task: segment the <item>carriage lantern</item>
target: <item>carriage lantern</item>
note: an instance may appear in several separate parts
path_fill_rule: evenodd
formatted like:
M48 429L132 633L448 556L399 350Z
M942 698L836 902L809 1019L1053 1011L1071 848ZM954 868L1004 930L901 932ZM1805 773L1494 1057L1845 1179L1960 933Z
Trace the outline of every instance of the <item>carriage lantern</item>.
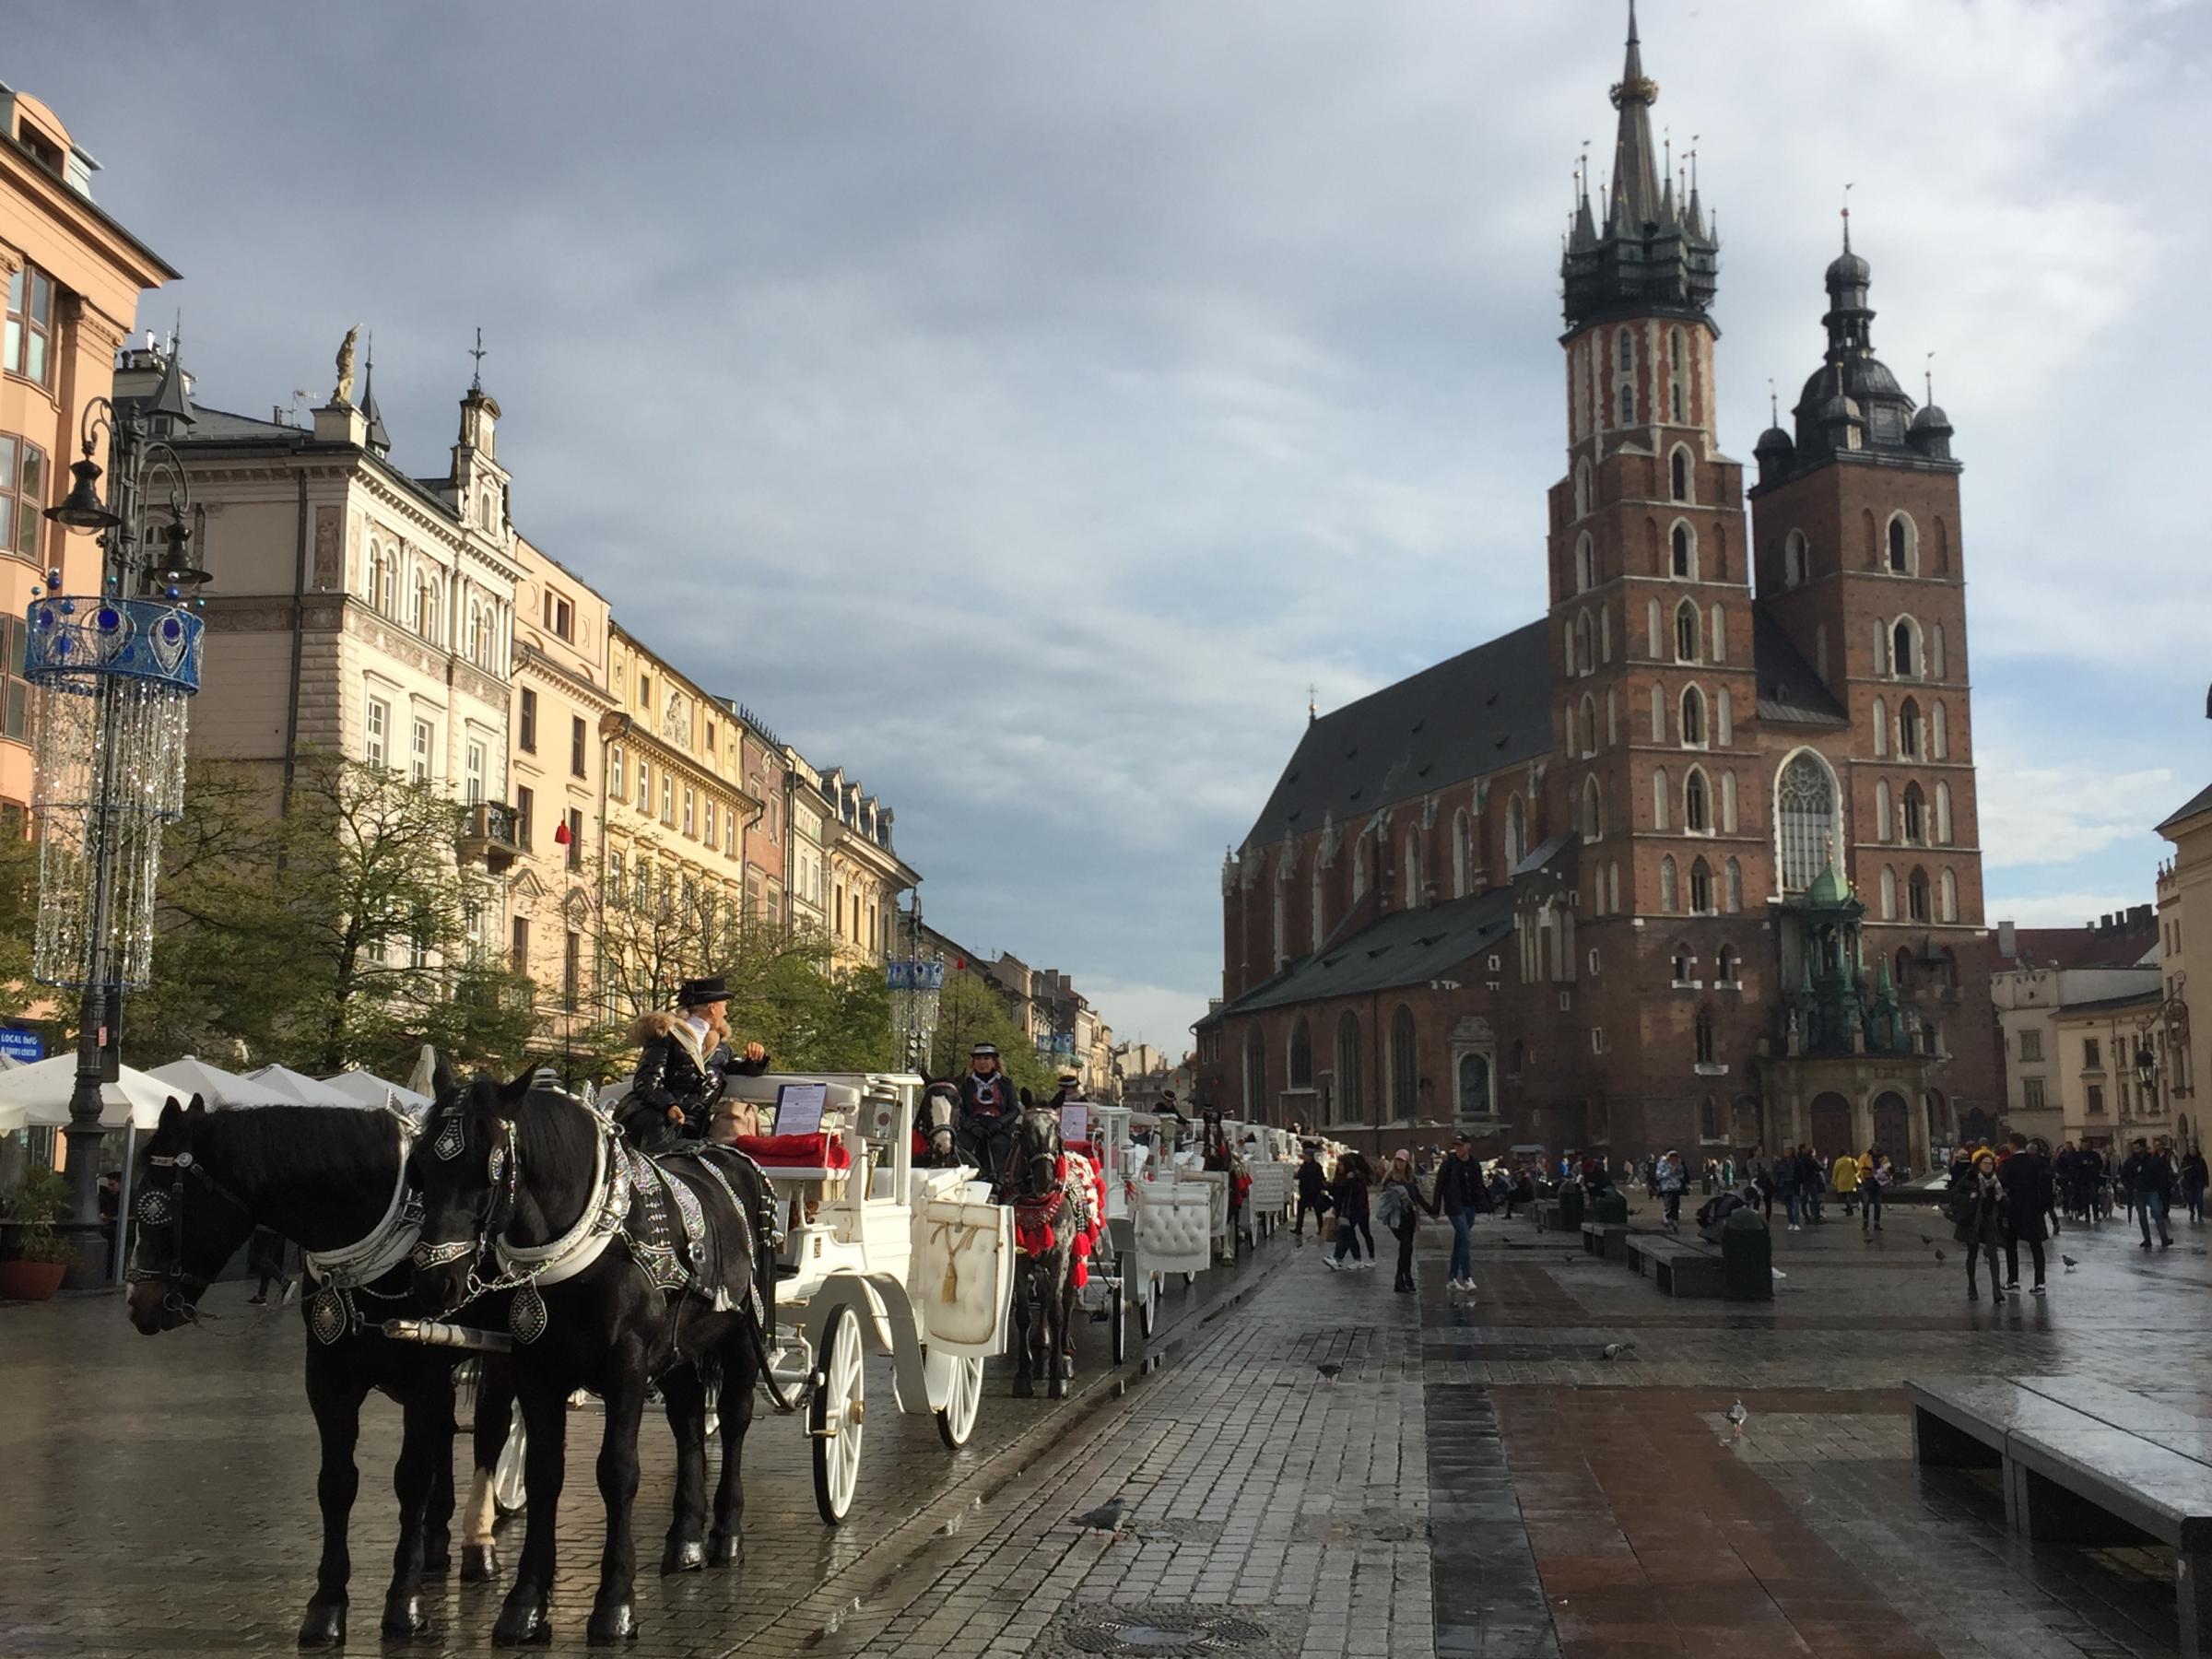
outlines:
M71 491L44 515L65 527L101 535L101 590L88 594L63 593L63 570L54 566L27 612L24 676L37 689L33 811L40 829L40 907L32 969L39 982L82 992L76 1070L66 1131L73 1202L68 1228L79 1240L81 1269L89 1274L99 1264L98 1173L101 1082L112 1077L120 994L148 981L162 827L182 816L187 701L198 689L204 628L198 590L209 580L193 547L188 479L170 440L194 421L173 347L153 399L121 408L101 397L86 406ZM104 429L113 472L112 501L102 501L95 450ZM165 485L166 524L157 532L144 521L153 485Z

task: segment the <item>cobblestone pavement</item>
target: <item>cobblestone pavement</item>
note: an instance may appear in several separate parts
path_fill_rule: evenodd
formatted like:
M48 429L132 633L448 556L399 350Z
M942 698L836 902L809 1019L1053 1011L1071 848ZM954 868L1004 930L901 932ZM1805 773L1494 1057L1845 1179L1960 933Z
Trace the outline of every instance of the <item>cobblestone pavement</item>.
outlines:
M873 1414L854 1520L833 1532L814 1517L805 1443L794 1425L763 1414L747 1445L747 1563L736 1572L641 1580L639 1655L1229 1653L1283 1656L1945 1655L1945 1659L2163 1656L2175 1647L2171 1556L2024 1545L2007 1535L1993 1479L1913 1465L1901 1379L1948 1372L2096 1374L2205 1414L2212 1277L2205 1232L2184 1228L2173 1251L2145 1257L2117 1225L2056 1241L2048 1298L1968 1303L1957 1251L1920 1215L1896 1208L1875 1239L1841 1220L1776 1238L1777 1298L1771 1306L1680 1300L1521 1221L1479 1226L1474 1300L1443 1291L1441 1229L1423 1232L1419 1294L1393 1296L1387 1272L1333 1274L1288 1240L1169 1299L1171 1321L1145 1360L1112 1373L1090 1330L1075 1401L1013 1402L995 1375L973 1446L948 1455L928 1419ZM315 1558L312 1431L297 1384L297 1316L255 1320L227 1288L220 1330L140 1339L108 1298L0 1311L0 1485L17 1522L0 1564L0 1655L288 1652ZM392 1524L387 1480L396 1414L371 1407L355 1528L355 1651L371 1650ZM600 1531L582 1413L564 1508L556 1652L580 1652ZM449 1583L434 1596L444 1637L417 1653L482 1652L498 1592ZM649 1570L667 1502L668 1458L649 1422L639 1534ZM1087 1529L1076 1518L1118 1500L1119 1532ZM1750 1415L1739 1432L1723 1414L1738 1398Z

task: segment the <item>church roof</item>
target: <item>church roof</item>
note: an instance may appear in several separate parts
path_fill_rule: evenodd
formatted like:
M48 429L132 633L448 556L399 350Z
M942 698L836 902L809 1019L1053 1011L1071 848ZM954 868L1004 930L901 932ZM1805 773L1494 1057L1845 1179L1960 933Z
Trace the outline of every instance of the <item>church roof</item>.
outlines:
M1552 673L1546 623L1536 621L1408 677L1315 720L1310 725L1245 841L1247 846L1318 830L1329 814L1342 824L1390 804L1546 755L1554 744L1549 701Z
M1291 965L1287 971L1231 1002L1218 1014L1243 1013L1421 983L1442 977L1473 956L1493 948L1514 929L1516 894L1509 885L1417 910L1391 912L1350 938Z
M1759 718L1784 724L1849 725L1849 718L1811 665L1806 663L1782 627L1761 609L1754 608L1754 652Z
M2156 827L2161 830L2212 808L2212 785L2207 785Z

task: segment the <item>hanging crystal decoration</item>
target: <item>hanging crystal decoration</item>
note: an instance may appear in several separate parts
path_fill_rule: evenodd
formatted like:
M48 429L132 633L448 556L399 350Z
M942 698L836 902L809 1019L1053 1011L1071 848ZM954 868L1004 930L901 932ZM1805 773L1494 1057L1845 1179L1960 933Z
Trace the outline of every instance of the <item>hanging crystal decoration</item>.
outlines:
M25 676L38 689L33 812L41 826L41 906L34 947L33 976L47 984L82 989L93 976L97 872L103 843L114 861L105 919L103 984L130 988L146 984L149 971L162 828L182 816L187 701L198 689L204 630L200 617L159 600L63 595L33 601L29 609Z

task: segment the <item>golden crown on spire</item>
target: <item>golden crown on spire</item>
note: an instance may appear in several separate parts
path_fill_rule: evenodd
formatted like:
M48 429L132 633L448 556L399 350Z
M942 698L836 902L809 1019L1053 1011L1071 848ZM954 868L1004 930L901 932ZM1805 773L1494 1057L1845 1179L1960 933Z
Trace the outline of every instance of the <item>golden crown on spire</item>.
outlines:
M1655 103L1659 94L1659 85L1656 80L1648 76L1640 76L1614 84L1609 89L1608 96L1613 107L1619 111L1628 102L1640 102L1648 106Z

